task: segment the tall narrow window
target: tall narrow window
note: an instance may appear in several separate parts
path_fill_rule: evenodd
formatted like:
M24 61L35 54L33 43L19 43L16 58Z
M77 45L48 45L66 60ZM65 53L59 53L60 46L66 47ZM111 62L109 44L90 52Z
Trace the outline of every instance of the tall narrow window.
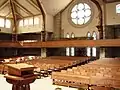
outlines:
M66 56L70 56L70 48L68 46L66 49ZM66 35L66 38L70 38L70 36L68 32Z
M22 27L23 27L23 20L20 20L19 22L19 26Z
M87 47L87 56L91 56L91 47ZM91 37L91 33L89 31L87 34L88 39L89 38Z
M39 24L39 19L40 18L36 17L34 19L34 25Z
M95 57L96 57L96 47L93 47L92 50L92 56ZM92 35L94 41L95 40L97 39L97 35L95 31L94 31Z
M75 56L75 48L73 47L71 47L71 56ZM75 38L75 34L73 32L71 35L71 38Z
M0 18L0 27L4 27L5 22L3 18Z
M33 25L33 18L29 18L29 25Z
M25 19L24 22L24 26L28 26L28 19Z
M10 28L11 26L11 21L7 19L6 18L5 26L6 28Z
M116 7L116 13L119 13L120 15L120 4L117 4Z

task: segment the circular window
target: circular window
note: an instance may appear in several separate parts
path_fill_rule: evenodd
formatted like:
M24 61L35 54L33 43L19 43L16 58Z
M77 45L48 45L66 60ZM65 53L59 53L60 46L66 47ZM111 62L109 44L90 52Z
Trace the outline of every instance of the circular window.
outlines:
M91 8L87 3L79 3L77 4L76 4L72 7L74 8L71 8L70 12L70 16L71 20L74 25L83 25L89 22L91 18L92 14L91 16L92 13Z

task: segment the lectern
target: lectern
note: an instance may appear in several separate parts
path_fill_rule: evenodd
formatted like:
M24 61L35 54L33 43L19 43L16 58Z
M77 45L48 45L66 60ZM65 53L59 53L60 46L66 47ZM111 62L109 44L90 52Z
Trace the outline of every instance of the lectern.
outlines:
M13 90L30 90L30 83L33 83L37 77L36 74L35 76L33 72L35 67L31 65L29 65L25 63L19 63L17 64L7 64L8 68L8 75L5 75L6 81L11 84L13 84L12 89Z

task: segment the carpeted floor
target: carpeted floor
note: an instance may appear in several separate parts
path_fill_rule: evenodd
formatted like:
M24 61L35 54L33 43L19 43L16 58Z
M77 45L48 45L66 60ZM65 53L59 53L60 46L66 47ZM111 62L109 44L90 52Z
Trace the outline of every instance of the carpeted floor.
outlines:
M46 78L41 79L37 79L34 83L30 84L30 86L31 90L55 90L55 88L60 87L58 88L62 88L62 90L79 90L75 88L61 86L53 85L52 84L52 79L49 77ZM0 77L0 90L12 90L12 85L6 82L6 80L1 74Z

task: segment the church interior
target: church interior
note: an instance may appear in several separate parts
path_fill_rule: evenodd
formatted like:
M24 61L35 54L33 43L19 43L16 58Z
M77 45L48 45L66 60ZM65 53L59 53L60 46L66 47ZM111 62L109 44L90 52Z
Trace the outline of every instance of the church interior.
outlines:
M120 0L0 0L0 85L1 89L6 90L120 90L120 79L119 81L120 73Z

